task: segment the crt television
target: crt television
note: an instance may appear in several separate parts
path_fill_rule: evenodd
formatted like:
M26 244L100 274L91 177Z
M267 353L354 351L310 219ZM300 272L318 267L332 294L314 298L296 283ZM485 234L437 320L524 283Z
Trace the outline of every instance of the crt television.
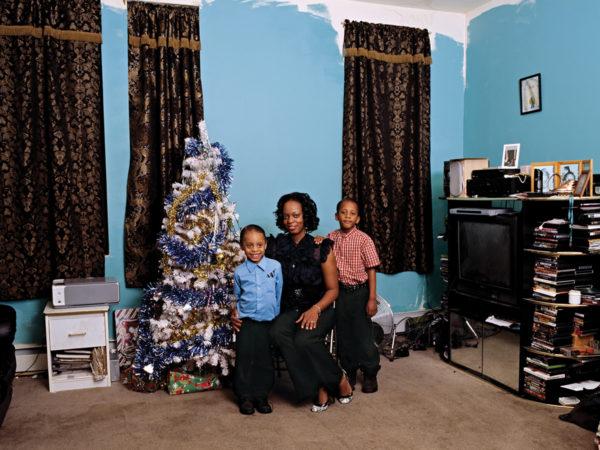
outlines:
M521 246L520 214L511 210L491 208L466 208L450 210L448 226L449 258L449 288L455 292L491 302L517 307L520 297L521 281L519 265Z

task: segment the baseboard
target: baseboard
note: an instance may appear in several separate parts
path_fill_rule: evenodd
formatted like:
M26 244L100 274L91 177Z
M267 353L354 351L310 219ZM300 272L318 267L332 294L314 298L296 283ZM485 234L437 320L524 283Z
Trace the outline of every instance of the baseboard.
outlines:
M47 371L47 358L45 345L25 344L15 344L15 354L17 366L16 371L17 373L37 371Z
M428 309L423 309L419 310L400 312L396 312L392 314L392 319L390 316L382 315L377 316L373 320L381 326L385 334L387 334L391 332L392 325L391 320L393 320L393 322L396 326L395 333L402 333L406 331L406 321L408 318L417 317L421 316L431 310Z

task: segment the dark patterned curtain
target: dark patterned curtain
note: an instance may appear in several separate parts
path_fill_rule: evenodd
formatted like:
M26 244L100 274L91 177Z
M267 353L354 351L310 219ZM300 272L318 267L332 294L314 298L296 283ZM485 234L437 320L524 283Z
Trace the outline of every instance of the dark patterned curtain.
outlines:
M432 248L431 196L430 175L430 70L431 58L428 31L396 26L346 21L344 41L345 71L343 140L343 195L357 200L359 204L362 229L372 237L381 258L380 272L389 274L404 271L429 272L432 268L433 253Z
M0 5L0 180L2 217L0 224L0 301L48 297L53 279L104 275L104 259L107 248L104 144L101 66L101 0L3 0Z
M164 213L163 207L166 196L170 193L172 183L180 179L185 137L199 136L198 125L203 118L203 106L200 65L199 8L162 5L128 1L129 101L131 153L128 181L125 229L125 274L127 287L142 287L158 278L158 255L157 238Z

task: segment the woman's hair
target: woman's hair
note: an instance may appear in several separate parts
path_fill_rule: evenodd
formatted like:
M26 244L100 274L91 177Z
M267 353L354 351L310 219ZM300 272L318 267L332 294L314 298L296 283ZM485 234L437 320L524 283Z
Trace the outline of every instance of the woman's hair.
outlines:
M299 202L301 204L304 224L308 232L314 231L318 228L319 220L317 216L317 206L307 193L293 192L282 196L277 202L277 209L274 213L276 217L276 224L278 228L284 231L286 230L283 221L283 206L290 200Z
M263 235L266 240L266 235L264 229L261 227L257 225L253 224L249 224L242 229L240 235L240 243L244 243L243 242L244 237L247 232L254 231L259 233Z

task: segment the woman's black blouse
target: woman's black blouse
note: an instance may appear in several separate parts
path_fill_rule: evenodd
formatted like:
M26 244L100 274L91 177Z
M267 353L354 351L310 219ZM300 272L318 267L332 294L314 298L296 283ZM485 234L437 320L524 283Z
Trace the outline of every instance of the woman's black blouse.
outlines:
M281 310L296 309L303 312L319 301L325 292L325 287L321 264L325 262L333 246L333 241L326 239L319 245L315 244L314 238L307 233L297 245L288 234L280 234L275 237L271 236L268 238L266 256L276 260L281 264L284 279L281 306Z

